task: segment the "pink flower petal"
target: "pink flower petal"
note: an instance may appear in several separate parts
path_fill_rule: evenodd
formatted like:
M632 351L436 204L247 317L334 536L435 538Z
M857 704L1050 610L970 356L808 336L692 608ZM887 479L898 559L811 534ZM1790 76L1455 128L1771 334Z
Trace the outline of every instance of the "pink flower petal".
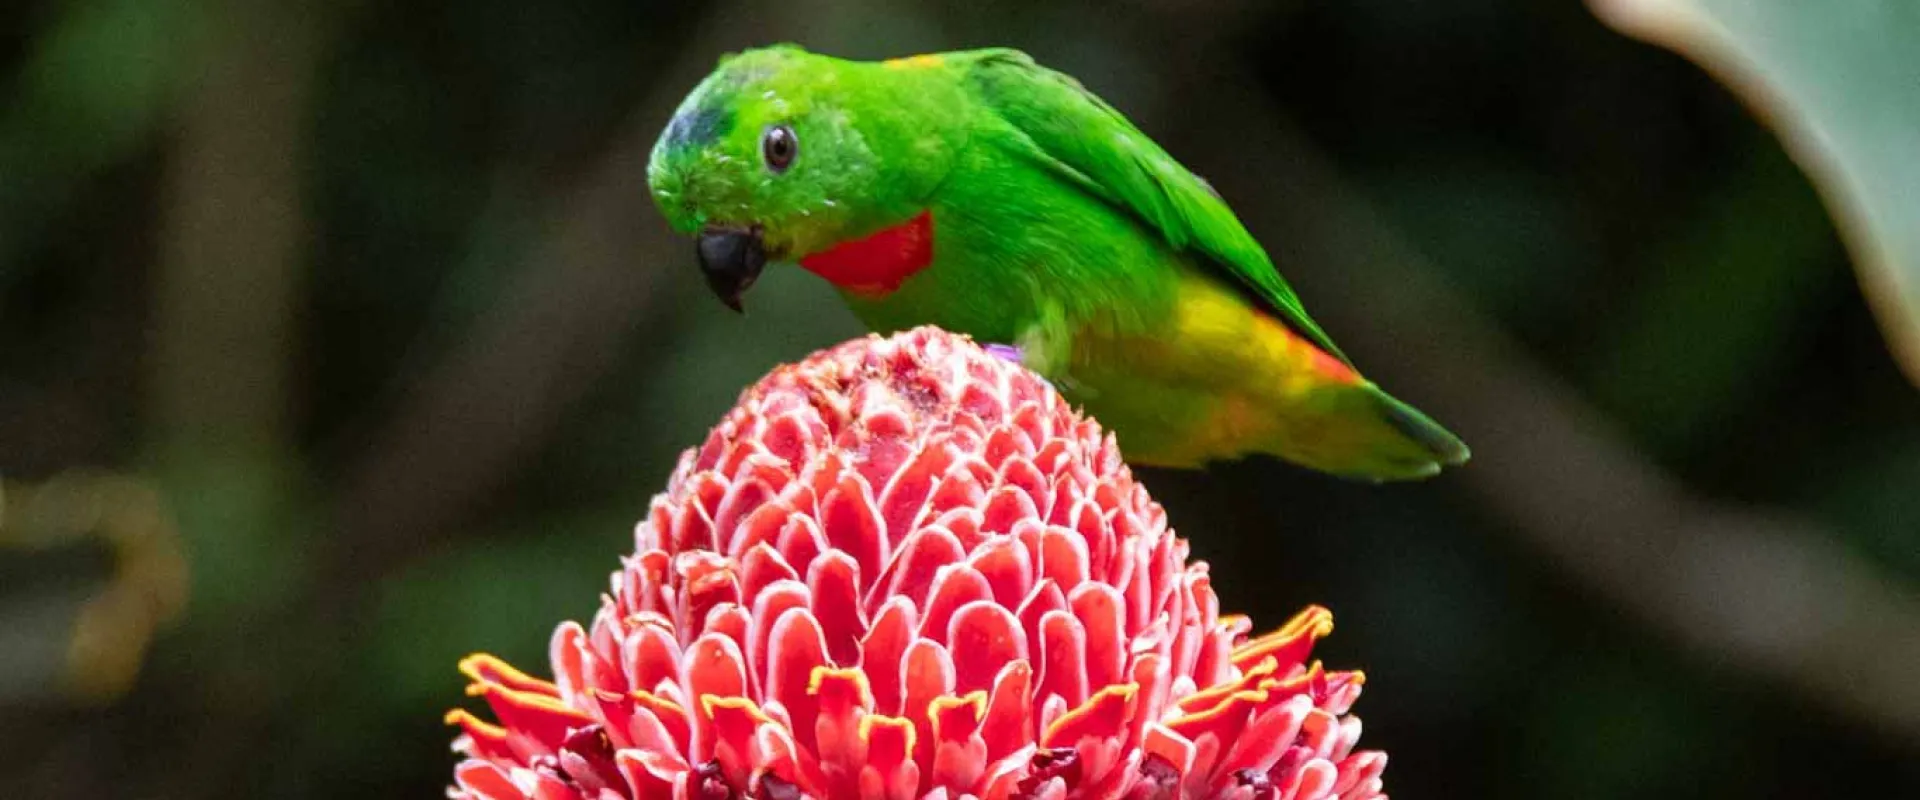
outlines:
M1222 614L1208 574L1123 462L1115 438L1075 411L1040 378L951 334L920 328L888 338L866 337L777 370L748 390L699 447L680 456L666 491L653 499L590 624L563 623L550 641L551 683L479 654L460 664L498 724L456 709L445 720L459 730L451 796L484 800L690 800L701 797L928 798L1170 799L1174 796L1367 800L1381 796L1385 754L1356 750L1362 726L1347 714L1366 678L1308 661L1316 641L1331 632L1330 614L1312 606L1270 634L1251 638L1248 618Z
M697 763L713 759L713 744L712 720L703 701L708 696L727 697L745 695L746 678L742 655L733 640L717 634L705 634L687 649L682 665L683 691L696 702L692 712L692 741L689 761Z
M987 763L985 742L978 733L986 704L986 692L974 691L960 697L935 698L930 712L933 749L930 778L935 786L950 788L955 792L968 792L984 771Z
M1124 602L1117 591L1104 584L1088 583L1069 593L1069 601L1075 616L1086 630L1086 668L1089 687L1105 687L1124 680L1123 667L1127 656L1126 645L1128 638L1123 627Z
M471 796L483 800L516 800L524 795L503 770L491 763L475 759L468 759L457 765L454 772L455 785Z
M916 747L916 729L908 720L871 714L862 719L861 738L867 742L867 757L859 775L859 797L880 800L901 800L912 797L919 784L919 767L911 756Z
M984 576L967 564L957 564L943 567L935 577L931 595L923 607L919 635L945 643L952 615L962 606L980 600L990 600L993 591Z
M1017 620L1007 608L990 600L978 600L960 607L952 616L946 638L950 649L954 653L955 689L961 693L987 689L998 672L1005 664L1026 658L1026 637Z
M892 597L903 597L917 607L924 604L940 568L960 560L965 552L952 532L939 525L920 529L909 535L887 569L886 580L876 581L876 588L885 585L885 594L867 598L868 607Z
M1033 566L1028 552L1020 542L1010 536L999 536L988 539L974 549L968 557L968 563L985 578L992 590L993 600L1006 607L1015 608L1025 599L1033 580Z
M806 608L793 608L782 613L774 628L768 647L769 674L765 697L786 709L792 721L796 741L802 748L811 749L814 743L812 735L818 700L812 690L815 670L829 665L822 633L817 622Z
M1006 664L996 676L981 724L981 736L987 747L987 757L990 761L1002 758L1032 745L1034 741L1034 716L1031 697L1032 670L1026 661L1016 661Z
M831 551L823 555L810 565L807 582L810 593L809 605L823 632L832 661L837 665L848 666L858 663L861 640L866 633L867 626L859 600L859 567L853 559L843 552Z
M929 760L931 750L930 711L933 700L952 695L955 689L954 667L948 649L936 642L923 638L915 641L908 648L905 658L903 716L919 729L922 749L913 755L922 762Z
M884 714L895 715L901 713L904 696L905 653L916 637L917 624L914 604L905 598L895 597L884 606L861 644L861 663L872 687L875 709Z
M1041 696L1058 695L1070 706L1079 706L1089 695L1085 628L1073 615L1063 610L1047 612L1040 620L1040 682L1039 691Z

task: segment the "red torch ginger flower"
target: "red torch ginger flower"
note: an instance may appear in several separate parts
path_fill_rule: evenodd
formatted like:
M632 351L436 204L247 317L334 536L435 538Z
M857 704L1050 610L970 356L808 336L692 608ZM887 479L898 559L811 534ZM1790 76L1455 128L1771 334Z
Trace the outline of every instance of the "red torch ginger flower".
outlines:
M777 370L749 389L698 450L689 450L636 532L636 554L625 560L591 625L561 624L551 642L552 682L533 678L486 654L460 665L499 723L454 710L447 721L462 728L451 796L459 798L1055 798L1378 798L1385 753L1354 750L1361 723L1347 714L1364 677L1306 661L1314 641L1332 630L1329 612L1312 606L1271 634L1249 639L1247 618L1221 615L1207 575L1095 421L1081 417L1039 377L954 335L926 327L887 338L858 339Z

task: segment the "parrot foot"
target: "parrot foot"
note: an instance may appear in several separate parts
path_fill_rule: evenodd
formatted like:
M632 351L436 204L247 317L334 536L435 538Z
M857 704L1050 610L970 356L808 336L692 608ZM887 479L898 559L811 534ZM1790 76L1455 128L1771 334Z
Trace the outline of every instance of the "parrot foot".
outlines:
M1044 383L1058 392L1059 388L1048 377L1040 373L1036 364L1029 363L1025 349L1019 346L995 343L987 343L983 348L988 354L1022 367L1031 372Z
M988 343L984 347L987 353L994 356L1013 363L1025 366L1025 360L1023 350L1017 346L994 343Z

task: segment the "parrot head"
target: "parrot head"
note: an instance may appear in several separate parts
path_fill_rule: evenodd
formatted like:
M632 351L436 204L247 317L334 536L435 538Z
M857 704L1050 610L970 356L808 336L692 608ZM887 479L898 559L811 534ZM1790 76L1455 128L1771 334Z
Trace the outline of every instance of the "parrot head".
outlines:
M914 128L912 107L920 101L875 78L880 65L821 56L789 44L731 54L683 100L654 146L647 171L651 195L675 230L697 237L696 256L709 286L728 306L741 311L741 296L768 263L796 259L867 232L887 215L931 191L931 176L950 156L951 148L937 146L941 137Z

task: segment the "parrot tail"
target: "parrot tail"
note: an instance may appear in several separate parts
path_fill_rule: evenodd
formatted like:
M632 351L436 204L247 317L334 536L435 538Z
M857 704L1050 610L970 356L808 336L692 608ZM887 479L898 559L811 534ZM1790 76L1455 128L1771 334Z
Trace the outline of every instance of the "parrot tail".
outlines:
M1460 439L1420 411L1364 380L1342 385L1323 385L1276 430L1278 440L1270 439L1270 452L1303 465L1339 476L1373 482L1428 478L1445 468L1465 464L1471 452Z
M1455 467L1465 464L1472 454L1463 441L1424 413L1377 388L1369 386L1371 393L1375 396L1381 415L1388 424L1425 449L1440 466Z

